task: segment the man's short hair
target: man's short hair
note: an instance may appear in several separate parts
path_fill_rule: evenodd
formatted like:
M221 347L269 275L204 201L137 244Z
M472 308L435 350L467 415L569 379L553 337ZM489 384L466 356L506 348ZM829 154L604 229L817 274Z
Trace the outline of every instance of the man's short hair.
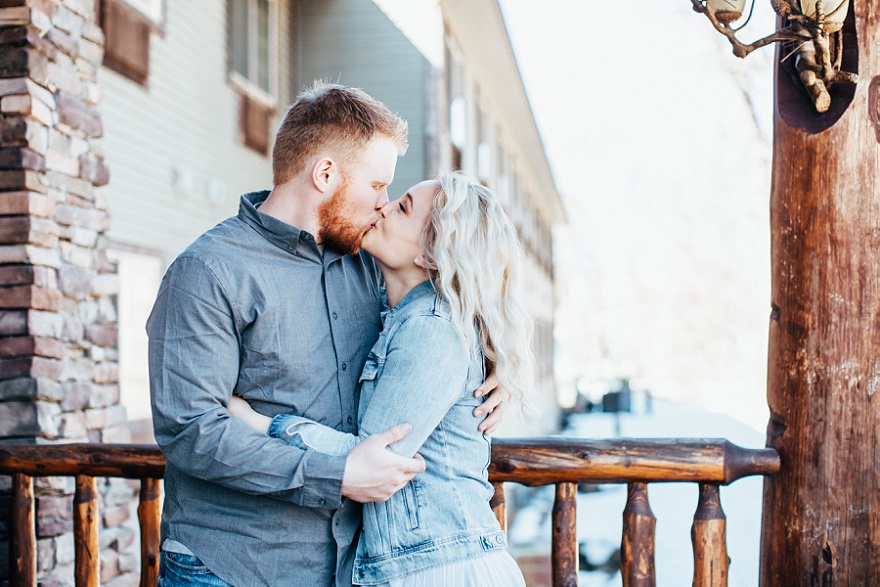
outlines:
M302 92L292 106L288 109L277 133L273 150L273 172L275 185L283 184L304 170L310 158L325 150L340 161L344 165L354 163L373 140L378 137L387 138L396 144L399 154L404 154L407 148L407 123L360 89L316 81L312 87Z

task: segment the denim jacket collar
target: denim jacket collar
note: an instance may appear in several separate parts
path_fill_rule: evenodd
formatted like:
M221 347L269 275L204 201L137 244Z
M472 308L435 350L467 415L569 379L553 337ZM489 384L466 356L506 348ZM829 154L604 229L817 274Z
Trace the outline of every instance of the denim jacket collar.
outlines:
M435 295L435 290L433 284L429 279L413 288L406 294L394 308L389 308L389 303L387 295L387 289L383 287L381 292L382 302L381 320L383 328L387 327L388 321L392 319L394 315L399 313L404 310L407 306L419 299Z

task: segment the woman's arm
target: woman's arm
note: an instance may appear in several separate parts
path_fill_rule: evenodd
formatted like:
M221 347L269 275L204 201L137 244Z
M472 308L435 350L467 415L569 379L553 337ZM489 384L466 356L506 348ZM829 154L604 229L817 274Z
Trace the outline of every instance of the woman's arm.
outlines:
M397 330L390 341L383 370L376 382L374 392L362 415L359 432L361 438L383 430L394 424L406 422L414 428L409 435L388 447L395 453L404 456L414 456L450 409L462 396L468 373L470 358L451 322L447 319L431 315L409 317Z
M325 454L336 456L345 456L361 440L355 435L344 433L302 417L288 414L280 415L273 418L260 414L254 410L247 401L237 396L233 396L227 409L231 415L242 420L249 426L255 430L283 440L291 445L304 450L312 449Z

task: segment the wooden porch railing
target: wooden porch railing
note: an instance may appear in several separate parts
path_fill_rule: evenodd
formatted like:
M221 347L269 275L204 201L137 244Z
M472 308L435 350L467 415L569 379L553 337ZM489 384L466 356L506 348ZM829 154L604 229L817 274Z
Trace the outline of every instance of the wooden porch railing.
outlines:
M726 587L728 561L725 540L725 517L719 501L719 488L745 476L775 474L781 463L774 449L747 450L723 440L619 440L595 441L566 438L542 438L538 439L494 439L490 479L497 490L491 504L502 526L507 528L503 482L515 482L530 486L556 485L556 497L553 509L552 570L554 587L577 587L578 544L576 534L576 500L578 483L627 483L629 488L625 510L621 554L624 587L654 587L654 518L647 499L647 484L659 482L691 482L699 484L699 498L692 529L695 587ZM33 476L72 476L77 479L74 500L75 578L77 587L99 586L98 504L95 477L117 477L142 479L138 512L141 535L141 587L155 587L158 575L160 502L159 482L164 472L164 457L155 446L123 445L66 444L45 446L0 446L0 474L13 476L13 495L11 509L10 587L32 587L36 585L36 548Z

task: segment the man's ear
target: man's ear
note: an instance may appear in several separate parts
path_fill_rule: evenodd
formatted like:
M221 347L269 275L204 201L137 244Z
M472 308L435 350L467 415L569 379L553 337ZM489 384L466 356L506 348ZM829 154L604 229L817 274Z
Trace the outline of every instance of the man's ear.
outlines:
M312 168L311 178L314 185L319 192L326 193L331 190L336 181L336 177L338 173L338 166L333 159L325 157L320 159L315 162Z

